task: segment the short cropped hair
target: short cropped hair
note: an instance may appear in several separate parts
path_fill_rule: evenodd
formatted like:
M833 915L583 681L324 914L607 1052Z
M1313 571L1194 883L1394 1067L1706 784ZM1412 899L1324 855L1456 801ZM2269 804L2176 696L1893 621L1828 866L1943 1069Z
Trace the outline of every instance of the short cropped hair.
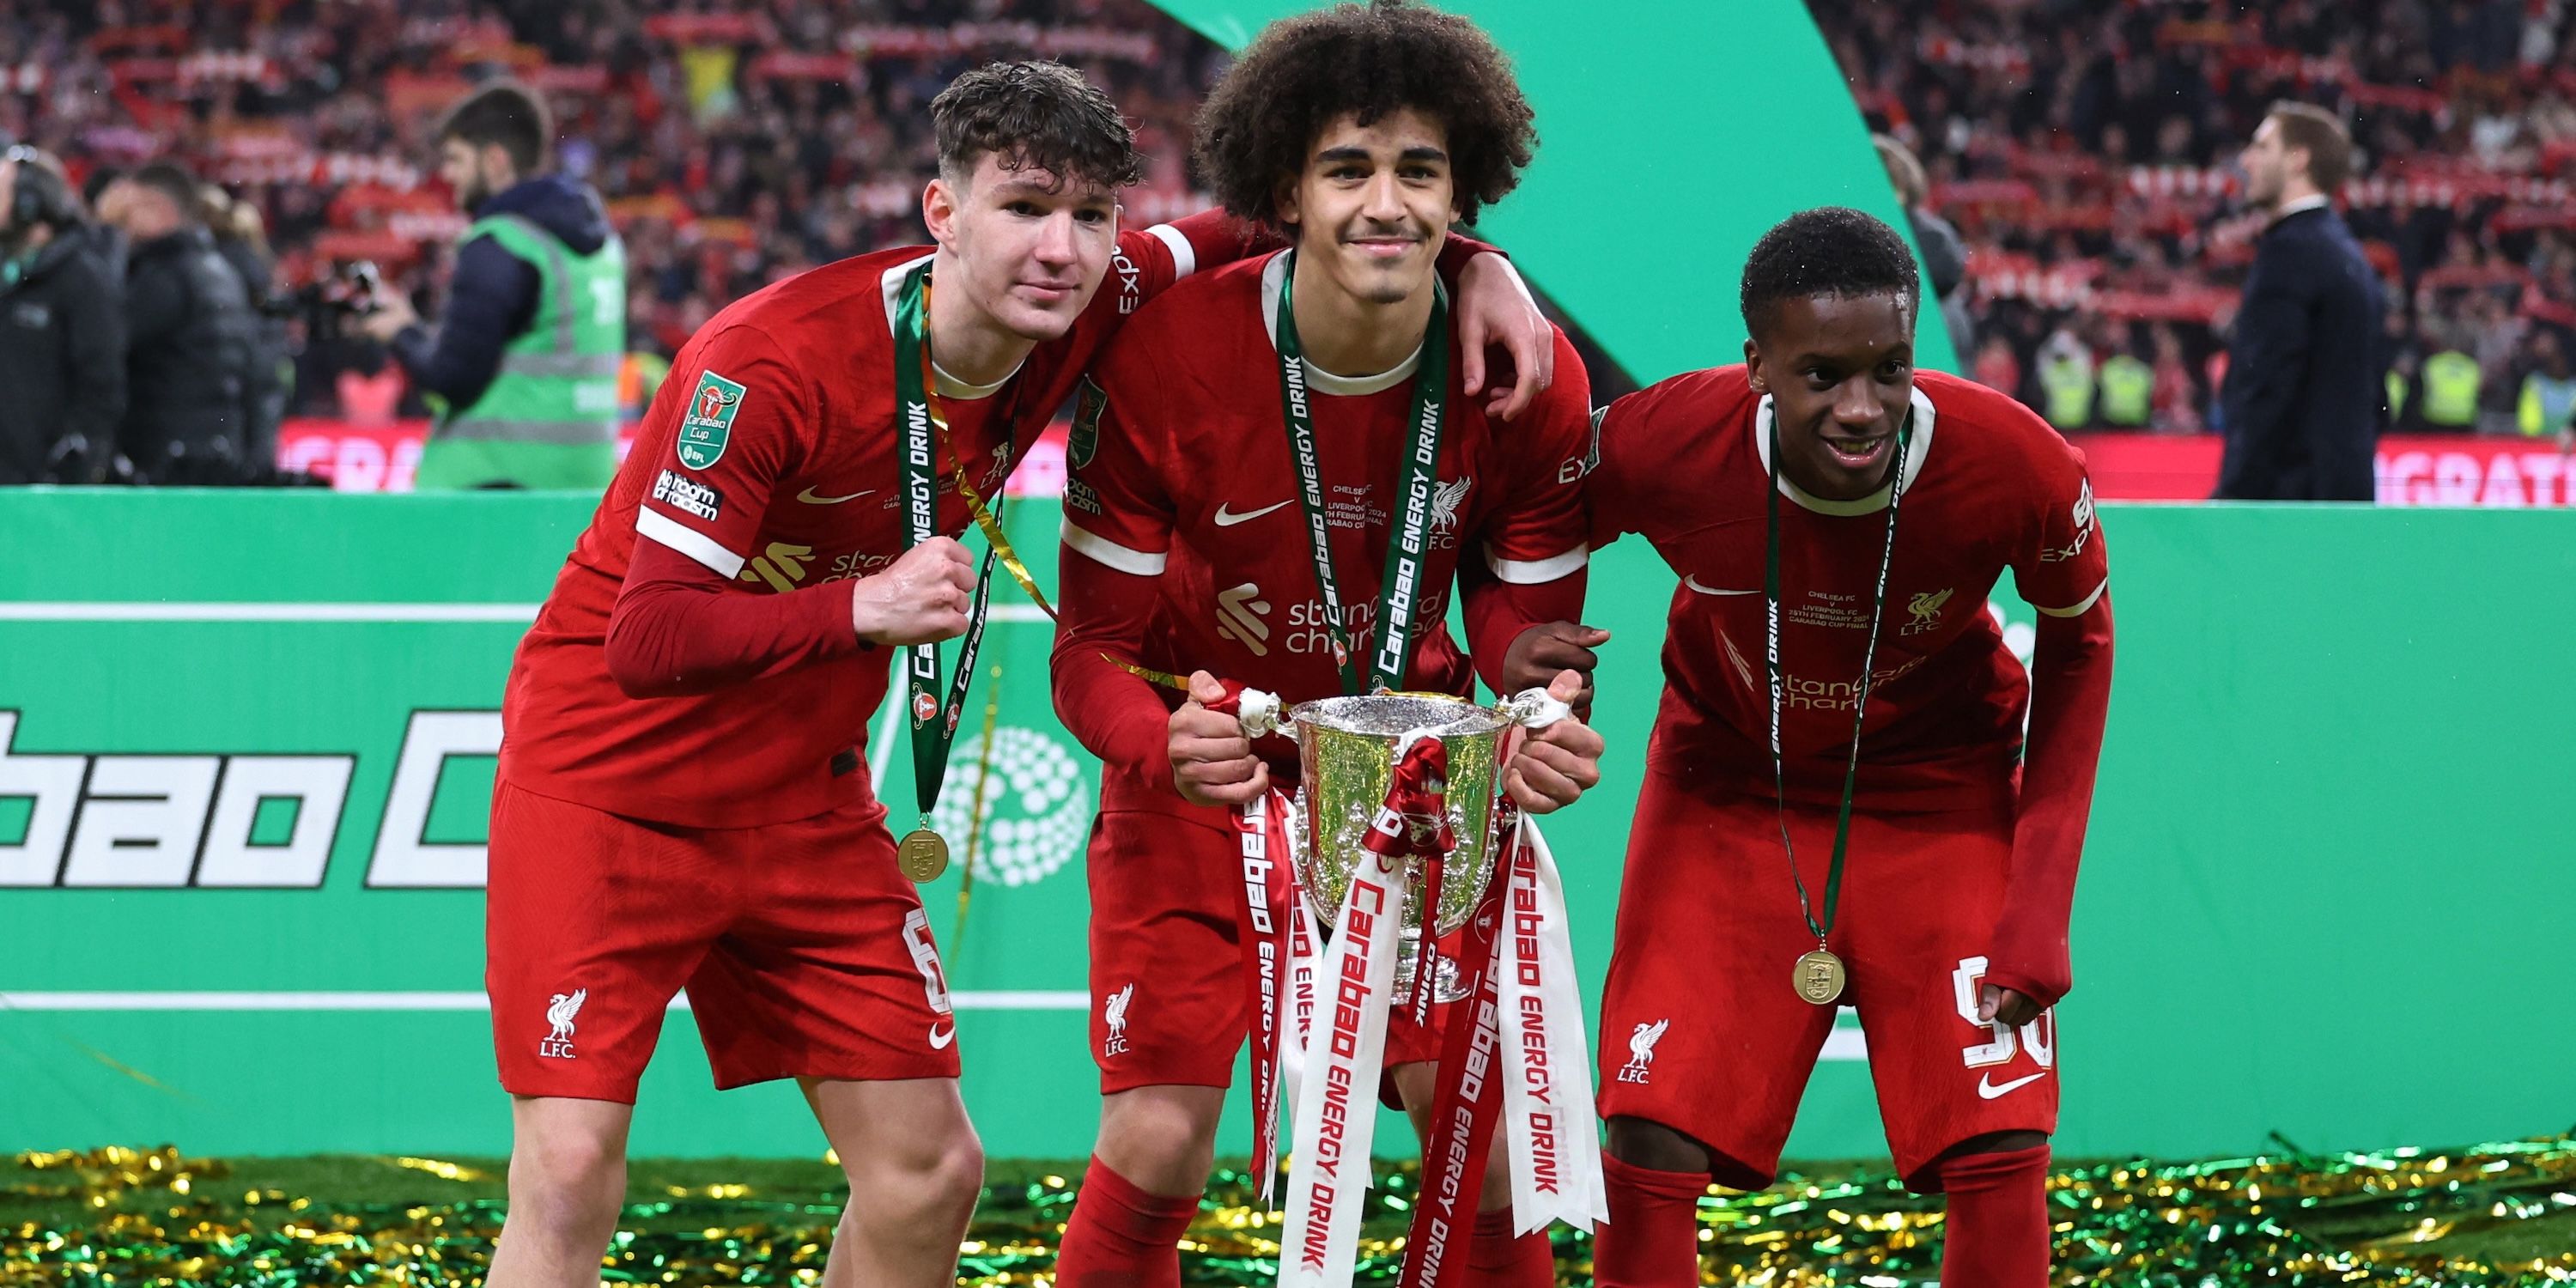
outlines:
M1779 306L1788 300L1827 295L1849 298L1891 293L1903 297L1910 311L1920 309L1920 276L1910 246L1894 228L1867 213L1844 207L1821 207L1798 212L1767 231L1750 252L1741 280L1740 306L1748 332L1758 338L1769 329Z
M159 193L168 198L176 208L184 224L194 225L202 223L197 180L185 166L175 161L161 160L141 167L130 176L130 181L139 187Z
M2330 195L2339 191L2351 173L2352 143L2349 128L2341 116L2316 105L2281 100L2271 105L2265 116L2277 123L2284 148L2305 149L2309 158L2307 178L2321 191Z
M1533 115L1508 57L1470 20L1400 0L1371 0L1278 20L1264 29L1209 93L1196 120L1195 155L1219 202L1233 215L1277 227L1277 186L1304 170L1313 143L1330 124L1347 113L1364 126L1409 108L1443 124L1460 218L1473 224L1480 209L1513 191L1537 144Z
M952 185L962 186L985 154L994 155L1003 170L1038 169L1065 180L1087 181L1114 190L1138 182L1144 168L1131 128L1107 96L1070 67L1048 60L993 62L960 75L931 102L939 169Z
M476 150L493 144L502 148L521 178L534 177L545 164L553 127L544 104L534 91L506 82L481 88L454 106L440 122L435 138L442 144L455 139Z

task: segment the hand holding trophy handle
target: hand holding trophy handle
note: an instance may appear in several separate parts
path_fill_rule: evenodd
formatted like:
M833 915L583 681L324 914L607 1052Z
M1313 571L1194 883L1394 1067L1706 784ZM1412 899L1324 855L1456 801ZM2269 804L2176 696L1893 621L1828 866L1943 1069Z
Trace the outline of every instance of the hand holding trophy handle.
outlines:
M1217 714L1236 716L1246 739L1282 732L1287 724L1283 703L1276 695L1229 680L1209 679L1222 696L1200 699L1199 677L1203 672L1193 676L1193 698L1201 700L1206 709Z
M1584 679L1577 671L1561 671L1546 689L1528 688L1501 705L1502 714L1527 732L1506 742L1505 788L1512 800L1529 814L1545 814L1571 804L1600 780L1598 762L1605 745L1599 734L1571 713L1572 702L1583 692Z
M1277 700L1263 693L1220 681L1205 671L1193 672L1188 681L1189 700L1172 712L1168 722L1168 750L1175 788L1184 799L1196 804L1238 807L1259 799L1270 790L1268 767L1250 745L1256 729L1245 713L1247 694L1258 700L1250 704L1255 715L1275 720Z

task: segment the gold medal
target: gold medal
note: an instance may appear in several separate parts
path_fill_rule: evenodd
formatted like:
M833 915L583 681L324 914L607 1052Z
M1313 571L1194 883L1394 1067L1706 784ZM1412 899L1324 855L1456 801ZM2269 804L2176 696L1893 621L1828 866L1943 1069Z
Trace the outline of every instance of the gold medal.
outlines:
M898 849L898 866L905 876L919 884L925 884L935 880L946 871L949 863L948 844L935 832L925 827L911 832L901 840ZM1835 975L1839 979L1839 965Z
M1836 955L1821 945L1816 949L1804 954L1797 960L1793 983L1800 997L1810 1003L1822 1006L1833 1004L1845 988L1846 974L1844 965Z

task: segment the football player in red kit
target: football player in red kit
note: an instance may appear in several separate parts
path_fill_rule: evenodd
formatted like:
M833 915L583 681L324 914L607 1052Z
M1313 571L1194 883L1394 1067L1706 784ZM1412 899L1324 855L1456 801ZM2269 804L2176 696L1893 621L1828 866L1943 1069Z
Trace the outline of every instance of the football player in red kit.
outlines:
M1247 743L1233 718L1208 710L1222 676L1295 702L1386 686L1467 694L1474 676L1443 623L1454 585L1463 589L1473 652L1497 691L1531 677L1523 631L1579 612L1588 534L1574 477L1560 472L1587 436L1587 383L1561 336L1552 389L1512 423L1461 398L1431 256L1448 228L1511 191L1530 157L1530 110L1495 44L1461 18L1381 0L1273 22L1218 84L1198 117L1199 164L1228 210L1291 233L1291 250L1204 274L1146 307L1102 356L1071 439L1064 519L1064 617L1056 641L1056 712L1106 767L1091 851L1093 1048L1105 1097L1098 1141L1055 1268L1064 1286L1180 1284L1176 1246L1209 1176L1219 1112L1248 1028L1239 921L1245 891L1232 810L1296 774L1296 750L1281 739ZM1526 743L1506 782L1528 810L1564 805L1596 781L1600 739L1577 721L1558 721ZM1477 1223L1467 1263L1483 1283L1554 1283L1546 1235L1513 1237L1508 1210ZM1385 1061L1422 1127L1441 1041L1398 1015ZM1188 701L1130 673L1121 663L1190 676ZM1391 548L1423 551L1414 578L1383 573ZM1580 695L1575 672L1547 672L1562 699ZM1485 1208L1511 1203L1488 1173Z
M1892 1153L1909 1186L1948 1195L1943 1283L2030 1288L2046 1283L2049 1240L2042 1188L2058 1099L2052 1005L2070 988L2067 923L2110 687L2111 621L2105 554L2081 455L2009 396L1912 366L1919 277L1904 239L1870 215L1831 207L1793 215L1757 243L1742 278L1746 363L1676 376L1612 404L1598 417L1586 490L1598 542L1639 532L1683 578L1670 606L1663 692L1628 855L1601 1021L1600 1110L1609 1123L1608 1221L1595 1248L1603 1287L1699 1283L1694 1203L1709 1182L1754 1187L1770 1179L1838 1002L1858 1009ZM2005 568L2041 623L2026 676L1986 605Z
M624 1148L637 1084L673 996L685 985L720 1087L796 1077L858 1196L843 1218L824 1279L831 1285L947 1283L980 1183L981 1154L959 1098L951 1002L927 923L870 785L860 743L887 686L889 650L957 637L981 614L978 576L954 537L970 519L959 485L992 496L1106 337L1148 297L1246 247L1219 213L1122 234L1116 192L1141 169L1130 131L1108 99L1059 64L1013 62L968 72L932 104L941 169L922 202L935 247L866 254L786 280L726 308L684 347L633 448L520 650L508 684L489 853L487 976L501 1080L515 1098L510 1212L493 1264L495 1286L594 1284L624 1196ZM937 656L913 701L915 745L943 753L960 695L938 693ZM1482 285L1486 323L1529 314L1515 281Z
M1201 167L1227 209L1290 232L1292 250L1199 276L1144 309L1101 357L1070 438L1063 573L1066 607L1054 655L1055 706L1068 728L1106 763L1101 816L1090 843L1092 1042L1105 1096L1099 1139L1060 1250L1056 1281L1068 1288L1179 1284L1176 1242L1196 1210L1248 1014L1237 913L1245 899L1233 809L1297 773L1291 743L1246 741L1233 717L1208 710L1220 676L1297 702L1377 687L1470 693L1470 663L1441 623L1458 585L1479 670L1499 692L1556 680L1559 698L1579 697L1580 675L1533 669L1524 629L1578 615L1589 539L1571 472L1588 431L1587 384L1561 336L1555 381L1528 414L1509 424L1460 398L1431 258L1447 229L1509 192L1531 155L1531 115L1503 55L1466 20L1384 0L1275 22L1246 50L1207 99L1196 127ZM1514 796L1535 811L1561 806L1595 781L1599 736L1568 719L1533 735L1506 775ZM1544 1232L1516 1240L1491 1172L1467 1264L1478 1283L1553 1283ZM1397 1017L1384 1057L1419 1129L1429 1111L1440 1038ZM1121 664L1191 676L1187 702ZM1410 540L1424 555L1412 578L1380 572Z

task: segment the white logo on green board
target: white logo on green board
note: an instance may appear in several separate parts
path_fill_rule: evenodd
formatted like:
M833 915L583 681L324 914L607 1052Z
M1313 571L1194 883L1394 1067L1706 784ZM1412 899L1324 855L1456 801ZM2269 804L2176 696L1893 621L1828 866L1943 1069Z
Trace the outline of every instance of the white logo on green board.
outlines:
M960 739L951 761L952 768L933 811L933 826L943 834L960 840L961 858L969 830L979 832L973 847L977 875L1012 887L1034 883L1061 869L1084 851L1092 812L1083 769L1068 750L1051 736L1033 729L1003 725L992 730L991 781L983 786L980 812L975 809L986 754L982 734ZM968 827L969 811L976 811L975 828Z

